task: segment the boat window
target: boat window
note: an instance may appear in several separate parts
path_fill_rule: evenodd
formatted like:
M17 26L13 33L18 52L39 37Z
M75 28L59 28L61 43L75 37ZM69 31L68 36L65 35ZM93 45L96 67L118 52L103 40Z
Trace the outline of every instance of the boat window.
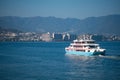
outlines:
M84 43L86 42L81 42Z
M84 47L79 45L78 45L74 45L74 47Z
M76 44L80 44L82 42L75 42Z
M89 41L86 43L96 43L93 41Z
M85 52L85 50L77 50L75 51L80 51Z
M91 48L97 48L97 46L91 45L88 46Z

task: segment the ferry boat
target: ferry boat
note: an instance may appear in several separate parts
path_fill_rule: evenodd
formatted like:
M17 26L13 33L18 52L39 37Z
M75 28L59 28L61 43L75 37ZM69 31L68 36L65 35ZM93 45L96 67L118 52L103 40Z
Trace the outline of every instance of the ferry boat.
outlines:
M95 40L89 39L75 39L77 40L73 40L73 42L69 44L71 45L65 48L66 54L71 54L80 55L87 56L100 55L105 55L105 53L106 49L104 49L100 48L99 44L97 44L96 45Z

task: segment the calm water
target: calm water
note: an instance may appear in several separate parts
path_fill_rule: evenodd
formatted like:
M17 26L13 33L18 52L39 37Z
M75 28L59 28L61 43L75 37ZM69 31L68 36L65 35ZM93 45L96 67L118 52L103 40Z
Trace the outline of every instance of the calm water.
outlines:
M120 80L120 42L99 42L101 46L102 47L107 49L106 56L102 56L86 57L82 56L66 55L65 54L64 48L69 45L69 42L52 42L48 43L42 42L1 42L0 45L0 80Z

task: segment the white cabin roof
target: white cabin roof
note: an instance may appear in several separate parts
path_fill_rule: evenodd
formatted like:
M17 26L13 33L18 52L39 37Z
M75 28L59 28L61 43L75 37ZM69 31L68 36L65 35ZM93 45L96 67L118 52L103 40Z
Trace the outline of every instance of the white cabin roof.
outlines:
M99 46L99 44L87 44L89 43L79 44L72 43L69 45L79 45L84 46L85 44L85 46L89 45L94 46Z
M76 40L78 39L72 41L75 42L93 42L96 41L91 39L89 40L90 39L84 40L85 39Z

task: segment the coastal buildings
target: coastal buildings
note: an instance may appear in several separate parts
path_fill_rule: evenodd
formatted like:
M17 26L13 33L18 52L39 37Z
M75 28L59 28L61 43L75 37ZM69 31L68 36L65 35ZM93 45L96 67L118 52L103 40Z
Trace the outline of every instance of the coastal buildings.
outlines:
M73 34L65 33L52 33L53 41L71 41L77 38L77 35Z
M49 32L45 33L43 33L40 38L42 41L48 42L52 41L52 40L51 36Z
M70 41L74 40L78 38L78 39L83 37L84 36L89 37L87 38L91 38L97 41L120 41L120 36L116 35L106 35L92 34L80 34L80 35L65 33L49 33L51 32L42 33L28 32L21 32L17 33L13 32L1 32L0 35L0 41L42 41L46 42L57 41Z

